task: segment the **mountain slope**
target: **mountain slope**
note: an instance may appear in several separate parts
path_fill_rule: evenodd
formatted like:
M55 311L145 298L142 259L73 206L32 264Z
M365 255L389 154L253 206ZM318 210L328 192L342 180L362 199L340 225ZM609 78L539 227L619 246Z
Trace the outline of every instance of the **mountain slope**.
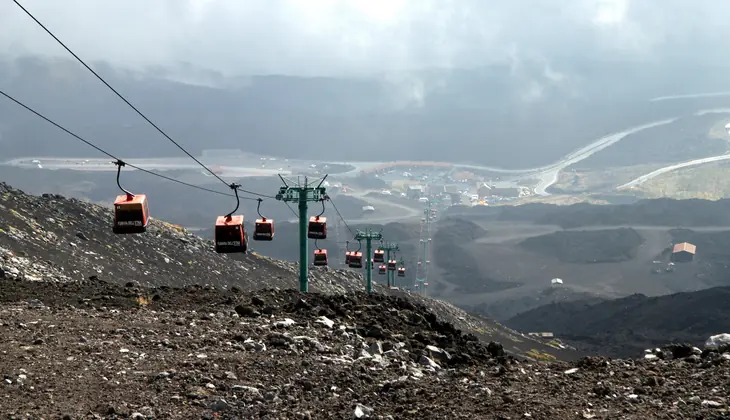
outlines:
M254 254L231 256L215 254L211 243L165 222L153 219L148 232L142 235L114 235L111 231L111 209L53 195L31 196L0 182L0 279L64 284L82 281L107 282L113 285L128 284L150 287L148 295L160 294L161 287L175 287L207 285L253 291L271 287L298 288L298 268L296 264L280 261ZM501 341L509 353L522 355L547 353L559 358L569 359L577 357L576 353L549 346L539 341L529 339L492 321L476 316L471 316L447 303L399 291L390 291L378 285L377 290L383 293L392 293L427 306L462 330L476 334L480 339ZM310 273L310 290L339 295L365 290L360 272L327 268L311 268ZM5 291L0 286L0 296L5 292L7 300L32 299L35 288L21 288L20 295ZM47 290L60 286L43 286Z
M558 337L587 350L618 357L635 357L645 349L660 346L668 342L686 342L700 347L710 335L730 331L730 314L727 310L727 303L730 298L730 287L719 287L693 292L679 293L656 297L647 297L643 295L634 295L623 298L588 304L580 301L545 305L518 315L506 321L506 325L516 329L534 331L551 331Z
M228 285L246 289L262 287L293 287L297 272L296 266L252 254L233 257L214 253L211 243L188 233L176 226L152 219L148 233L143 235L116 235L111 232L112 215L110 209L52 195L40 197L29 196L4 184L0 184L0 247L15 254L10 260L20 268L5 269L8 274L31 280L60 281L77 281L93 276L103 280L122 282L134 281L144 285L166 286L194 284ZM312 270L311 289L329 292L352 290L361 287L357 273L341 271L327 272L326 279L324 270Z
M528 222L543 225L558 225L565 229L592 226L660 226L677 227L730 226L730 199L723 199L714 201L697 199L680 200L661 198L641 200L631 204L597 205L585 203L562 205L533 203L517 206L453 206L447 209L444 215L479 220L510 221Z
M468 315L444 302L397 292L398 296L360 292L303 294L264 286L281 272L283 286L292 285L294 276L284 277L290 265L249 255L236 262L211 252L209 243L156 220L149 234L123 239L109 235L109 210L60 197L31 197L0 183L0 323L3 376L0 410L10 418L273 418L300 419L341 418L456 419L529 417L538 419L635 417L656 419L721 418L727 414L727 400L722 392L730 374L729 348L709 349L698 355L688 346L673 346L655 360L607 360L596 357L570 362L545 362L563 353L488 321ZM319 289L341 291L355 275L322 270ZM188 285L181 287L146 287L134 281L152 284ZM509 353L529 355L542 362L512 358ZM195 284L191 281L214 281L220 287ZM257 289L245 292L225 284ZM170 266L188 261L185 269ZM497 337L504 345L486 341ZM165 264L148 262L162 257Z

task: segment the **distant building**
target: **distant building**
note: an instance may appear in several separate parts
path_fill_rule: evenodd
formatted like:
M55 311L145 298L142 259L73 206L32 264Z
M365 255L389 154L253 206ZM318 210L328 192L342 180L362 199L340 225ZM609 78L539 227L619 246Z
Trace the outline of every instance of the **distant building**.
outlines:
M408 185L406 193L408 198L417 199L423 196L425 192L425 187L421 185Z
M675 244L672 250L671 259L672 262L692 262L696 253L696 246L686 242Z
M445 192L446 190L446 185L441 183L430 183L427 187L427 193L431 195L439 195Z
M480 183L477 187L477 193L479 197L480 198L484 198L488 197L492 195L492 187L490 186L486 183Z
M443 190L443 194L451 200L452 204L460 204L462 201L462 194L460 191L461 186L457 185L444 185Z
M477 184L477 193L480 199L483 199L489 197L494 197L515 198L529 195L529 190L525 187L514 185L508 185L490 184L485 182Z

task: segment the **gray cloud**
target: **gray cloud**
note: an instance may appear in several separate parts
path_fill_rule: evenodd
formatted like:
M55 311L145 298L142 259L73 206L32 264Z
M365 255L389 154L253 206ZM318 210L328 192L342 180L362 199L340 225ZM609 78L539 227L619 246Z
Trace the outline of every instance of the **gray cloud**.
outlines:
M726 62L723 49L730 40L730 2L706 0L287 0L24 0L23 4L82 57L135 68L186 63L231 74L257 74L266 73L310 75L388 73L433 67L460 68L499 62L512 63L518 73L520 59L542 62L543 78L526 87L526 99L539 96L544 82L559 83L566 77L561 74L559 57L586 55L615 59L626 58L652 60L687 55L713 62ZM9 0L0 2L0 54L14 56L33 54L67 56L65 52ZM420 82L407 82L414 101L422 96Z

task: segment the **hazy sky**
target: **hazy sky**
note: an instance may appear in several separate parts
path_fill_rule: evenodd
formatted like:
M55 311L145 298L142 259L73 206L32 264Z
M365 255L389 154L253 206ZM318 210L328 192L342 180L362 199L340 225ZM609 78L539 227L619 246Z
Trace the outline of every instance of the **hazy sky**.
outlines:
M617 59L655 59L688 52L716 61L730 41L730 2L717 0L21 0L23 4L83 58L104 60L133 67L185 62L230 73L332 74L386 72L434 67L467 67L524 56L539 57L550 62L554 58L588 54ZM0 54L15 56L33 53L67 56L65 52L10 0L1 0L0 5Z

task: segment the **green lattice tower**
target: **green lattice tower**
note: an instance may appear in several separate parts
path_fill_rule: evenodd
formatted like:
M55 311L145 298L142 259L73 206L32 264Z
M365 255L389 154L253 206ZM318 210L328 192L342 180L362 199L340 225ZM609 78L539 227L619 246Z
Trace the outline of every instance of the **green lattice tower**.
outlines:
M299 182L288 181L279 175L284 184L274 198L280 201L298 203L299 229L299 243L300 247L299 266L299 284L300 292L308 293L308 238L307 233L308 221L308 202L321 202L328 199L325 188L321 186L328 175L310 184L305 176L303 184ZM317 187L313 186L318 182Z
M373 289L372 279L373 257L372 241L378 241L382 240L382 234L379 232L374 232L370 230L362 231L358 230L354 238L359 241L366 240L366 251L363 257L365 264L366 274L365 272L366 288L368 293L372 293Z
M391 252L395 253L396 251L400 251L398 244L394 243L385 243L379 248L385 251L385 260L387 265L391 258ZM388 269L386 270L387 278L387 283L388 287L395 286L395 276L396 272Z

